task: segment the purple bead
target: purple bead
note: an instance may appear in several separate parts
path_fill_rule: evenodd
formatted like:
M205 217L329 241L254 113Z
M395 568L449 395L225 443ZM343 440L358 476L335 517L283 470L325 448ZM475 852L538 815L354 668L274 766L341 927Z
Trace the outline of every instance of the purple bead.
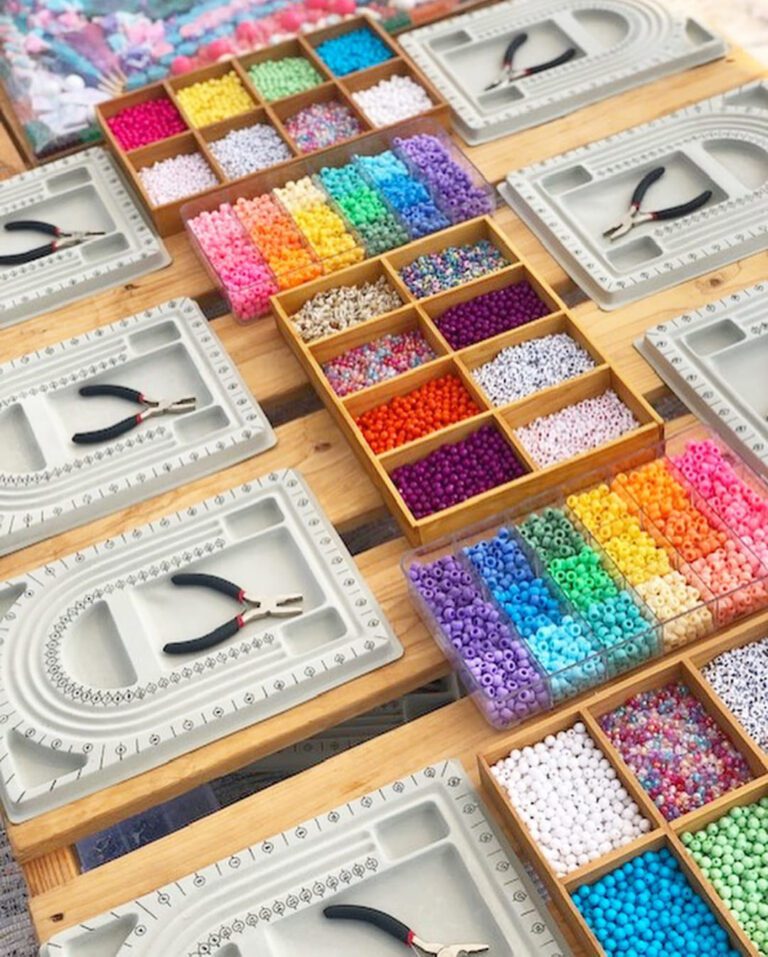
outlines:
M538 295L529 282L524 281L482 295L449 308L436 320L436 324L451 346L457 350L543 317L550 313L551 309Z

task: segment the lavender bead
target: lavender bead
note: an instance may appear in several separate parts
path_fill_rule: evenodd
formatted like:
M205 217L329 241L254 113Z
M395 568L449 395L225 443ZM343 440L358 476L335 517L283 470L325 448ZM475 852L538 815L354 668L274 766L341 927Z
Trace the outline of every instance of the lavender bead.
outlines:
M491 724L504 726L549 708L551 704L547 685L525 645L503 619L496 605L484 598L483 593L473 576L457 557L449 555L425 565L414 563L409 570L410 580L461 661L469 684L475 688L476 698Z
M484 426L457 443L442 446L419 461L401 466L392 472L391 477L409 509L416 518L421 518L450 507L474 496L520 477L525 470L509 444L495 428L490 426Z

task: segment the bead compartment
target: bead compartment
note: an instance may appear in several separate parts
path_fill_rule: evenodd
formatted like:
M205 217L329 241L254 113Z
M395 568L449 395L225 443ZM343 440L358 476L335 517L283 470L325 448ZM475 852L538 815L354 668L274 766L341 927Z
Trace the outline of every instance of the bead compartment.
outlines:
M141 190L137 175L136 151L124 149L110 128L110 121L123 110L151 100L168 99L179 111L186 128L184 133L158 140L140 147L144 149L175 143L186 145L176 137L189 133L218 176L221 183L241 182L249 176L229 176L217 163L207 147L212 140L222 138L228 131L261 122L271 125L292 152L290 158L273 165L269 169L279 169L299 156L315 154L300 151L283 126L287 105L292 99L300 103L293 111L317 102L322 103L329 93L348 107L359 120L362 130L349 142L355 142L375 128L352 98L352 89L373 85L381 75L406 75L423 88L431 101L431 107L419 114L447 124L449 115L448 105L427 79L418 71L381 26L368 16L357 16L337 25L304 35L176 77L170 77L96 106L96 116L103 134L127 174L139 191L161 235L165 236L182 228L181 200L157 205ZM233 115L216 123L195 127L178 99L177 93L196 83L219 78L228 73L235 73L252 103L247 112ZM368 29L387 46L392 57L382 64L342 77L334 76L315 52L315 45L328 37L360 27ZM289 58L300 58L308 62L321 78L318 85L290 96L269 99L260 92L249 71L253 67L268 61L280 61ZM142 158L151 162L173 155L167 148L161 157L151 152ZM203 195L213 193L217 187L210 187Z
M516 502L536 496L586 463L588 471L630 452L652 446L660 434L660 421L652 409L623 383L581 329L560 298L519 255L489 217L482 217L432 234L372 260L274 296L273 307L278 327L389 505L412 545L429 541L491 515ZM384 276L409 307L408 314L435 350L438 359L343 397L337 396L321 365L352 348L404 327L395 313L371 318L347 330L305 343L294 321L297 312L319 292ZM423 458L442 445L460 441L487 422L495 424L525 469L524 475L422 518L415 518L392 479L394 470ZM610 386L616 389L630 406L640 425L635 431L601 447L548 469L537 469L513 435L517 417L540 411L540 401L561 401L562 394L583 397ZM495 407L470 374L486 354L507 344L555 332L568 331L587 348L596 364L593 371L502 407ZM438 374L435 369L448 369L463 380L480 408L479 414L379 455L373 454L354 420L358 414L410 390L408 383L419 384ZM528 283L543 305L544 315L517 328L460 350L453 350L439 329L440 317L452 306L523 283ZM482 242L495 250L503 267L431 296L419 298L404 283L401 270L421 257L460 247L475 247Z

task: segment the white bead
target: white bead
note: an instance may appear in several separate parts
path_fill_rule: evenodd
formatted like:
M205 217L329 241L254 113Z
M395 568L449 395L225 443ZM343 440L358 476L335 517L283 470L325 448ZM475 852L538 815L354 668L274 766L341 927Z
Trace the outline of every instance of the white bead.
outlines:
M383 80L371 87L353 94L353 98L357 104L366 114L375 128L389 125L430 110L434 104L422 86L409 77L396 75L387 80Z

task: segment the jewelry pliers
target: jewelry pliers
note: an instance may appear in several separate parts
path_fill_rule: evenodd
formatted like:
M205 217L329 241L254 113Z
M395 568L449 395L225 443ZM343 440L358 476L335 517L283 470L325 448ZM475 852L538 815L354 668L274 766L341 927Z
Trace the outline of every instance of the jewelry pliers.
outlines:
M93 237L106 235L105 231L68 231L47 222L30 220L18 220L4 223L4 229L9 232L24 231L32 231L45 234L54 237L52 241L26 251L17 253L0 256L0 266L21 265L51 255L59 250L81 244Z
M571 47L555 58L543 63L525 68L514 70L513 66L515 54L528 41L528 34L524 32L515 36L510 42L505 51L503 59L503 70L497 79L484 88L484 93L492 90L505 83L509 83L563 65L575 57L577 52L576 48Z
M704 191L688 202L675 206L653 211L642 211L640 207L644 198L650 187L660 179L666 172L665 167L661 166L651 170L641 179L632 196L629 208L619 223L604 231L603 235L614 241L630 232L632 228L647 222L677 219L694 212L706 204L711 198L714 193L710 190Z
M187 397L176 400L153 400L136 390L118 385L100 384L81 387L79 394L84 397L110 396L127 400L146 407L140 412L132 415L108 427L99 430L77 433L72 436L72 442L79 444L94 444L114 439L131 430L147 419L162 415L188 412L196 408L196 397Z
M291 617L303 613L303 596L299 594L292 594L265 596L258 597L249 595L236 584L218 576L199 573L181 573L172 576L171 581L175 586L194 586L205 587L231 597L245 606L237 616L207 634L195 639L165 644L163 651L167 654L184 654L202 652L232 637L249 622L269 617Z
M435 957L468 957L468 955L487 952L490 948L485 944L461 944L447 945L423 941L403 923L390 915L376 909L355 905L337 905L324 908L324 916L329 919L353 920L369 923L410 947L414 952Z

